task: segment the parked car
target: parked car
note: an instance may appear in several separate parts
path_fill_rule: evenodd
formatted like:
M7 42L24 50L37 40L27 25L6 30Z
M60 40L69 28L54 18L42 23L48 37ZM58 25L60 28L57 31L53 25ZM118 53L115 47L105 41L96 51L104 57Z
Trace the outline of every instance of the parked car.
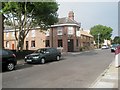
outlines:
M111 48L111 52L116 52L114 51L118 48L116 47L120 44L113 44Z
M59 61L61 56L61 52L59 51L55 48L41 48L43 49L39 49L37 50L33 53L26 56L25 57L25 62L30 63L39 63L43 64L47 61L51 61L55 59L55 60Z
M3 70L6 69L4 70L8 69L6 70L10 71L14 70L17 63L16 56L12 51L3 49L0 49L0 63L2 63L2 68Z
M101 49L109 49L109 46L107 45L102 45Z

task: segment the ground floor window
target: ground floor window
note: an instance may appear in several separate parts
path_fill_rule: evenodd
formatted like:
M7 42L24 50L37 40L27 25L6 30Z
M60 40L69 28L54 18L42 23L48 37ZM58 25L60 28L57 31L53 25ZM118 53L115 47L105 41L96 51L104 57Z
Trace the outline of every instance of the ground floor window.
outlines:
M31 47L35 47L35 40L34 40L32 41L31 42Z
M46 47L50 47L50 41L48 40L46 40L45 45Z
M9 47L9 41L6 41L6 47L10 48Z
M62 39L61 39L59 40L58 41L58 47L63 47Z

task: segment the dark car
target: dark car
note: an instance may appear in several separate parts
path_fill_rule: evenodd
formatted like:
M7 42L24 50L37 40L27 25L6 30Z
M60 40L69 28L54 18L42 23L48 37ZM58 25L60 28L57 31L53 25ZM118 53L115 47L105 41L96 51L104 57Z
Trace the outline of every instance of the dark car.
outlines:
M10 71L14 70L17 63L16 56L13 52L9 50L1 49L0 52L0 62L2 65L2 69L4 70L8 69L6 70Z
M113 44L111 48L111 52L116 52L114 51L118 48L116 47L120 44Z
M47 61L50 61L55 60L59 61L61 56L61 52L59 51L55 48L41 48L43 49L39 49L37 50L33 53L26 56L25 57L25 62L30 63L39 63L43 64Z

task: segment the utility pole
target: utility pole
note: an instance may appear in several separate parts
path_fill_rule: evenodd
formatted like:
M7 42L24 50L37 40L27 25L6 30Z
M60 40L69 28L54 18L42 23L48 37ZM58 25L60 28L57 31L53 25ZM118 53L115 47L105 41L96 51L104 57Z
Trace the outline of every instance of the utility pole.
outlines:
M99 47L99 37L100 33L98 33L98 49Z

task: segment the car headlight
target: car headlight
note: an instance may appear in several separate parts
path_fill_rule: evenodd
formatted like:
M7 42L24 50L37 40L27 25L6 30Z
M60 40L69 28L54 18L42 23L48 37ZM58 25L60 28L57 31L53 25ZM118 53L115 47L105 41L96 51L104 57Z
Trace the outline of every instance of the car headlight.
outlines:
M32 58L36 59L40 57L39 56L35 56Z
M25 56L25 60L27 57L28 56Z

